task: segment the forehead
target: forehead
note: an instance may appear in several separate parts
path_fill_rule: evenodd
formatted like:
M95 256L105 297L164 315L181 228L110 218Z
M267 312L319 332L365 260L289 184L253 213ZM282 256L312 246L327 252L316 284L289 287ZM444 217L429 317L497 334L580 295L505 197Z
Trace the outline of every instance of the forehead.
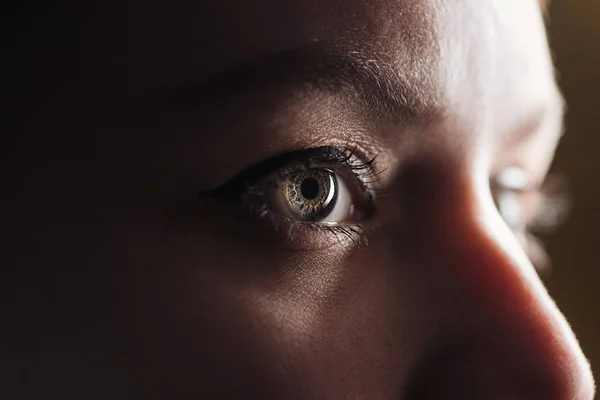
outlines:
M97 3L89 12L95 44L90 55L94 64L118 55L123 63L106 65L116 73L124 73L121 67L128 68L132 82L147 84L148 80L168 85L173 79L197 81L225 71L237 68L258 59L283 51L318 45L343 47L349 50L369 48L397 62L404 60L420 64L424 53L431 53L436 43L431 39L433 23L430 19L433 5L419 0L385 1L379 0L367 2L356 0L284 0L280 1L260 0L256 1L226 0L217 2L190 0L178 0L170 2L147 2L140 0L119 1L110 0Z
M313 47L344 49L348 53L358 51L388 64L407 82L424 101L451 115L461 129L481 132L486 130L503 131L513 130L533 113L543 113L544 109L560 107L539 6L537 0L374 0L369 2L354 0L259 0L255 1L227 0L216 2L181 0L160 3L137 0L122 1L110 0L96 3L90 13L91 35L95 42L84 59L95 77L108 75L97 81L112 82L117 91L125 85L129 94L157 93L200 83L224 71L233 70L283 51Z
M529 119L527 114L560 111L562 104L555 81L539 4L536 0L513 1L493 0L482 2L464 0L452 7L447 7L438 13L437 19L440 44L440 58L439 83L447 102L463 113L476 102L480 105L474 109L482 111L488 110L487 119L491 118L504 129L514 129L509 124Z
M387 56L407 73L426 75L429 80L455 81L476 71L478 79L498 78L499 68L509 66L509 71L551 75L542 24L537 0L490 0L486 2L434 0L376 0L367 2L355 0L305 0L257 1L227 0L216 2L181 0L166 2L124 1L110 0L96 3L90 14L96 52L102 57L111 54L122 58L135 81L151 79L158 83L175 78L196 80L278 51L309 46L317 43L338 44L350 49L365 46Z

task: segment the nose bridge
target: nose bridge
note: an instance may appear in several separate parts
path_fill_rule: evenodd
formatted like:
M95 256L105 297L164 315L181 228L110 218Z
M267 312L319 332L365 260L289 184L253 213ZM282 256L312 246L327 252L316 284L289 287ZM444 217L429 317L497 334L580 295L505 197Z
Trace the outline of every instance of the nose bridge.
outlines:
M420 203L412 205L418 209L419 239L435 246L435 252L428 244L428 251L423 255L434 274L442 293L437 293L444 305L448 337L453 337L453 344L446 344L436 357L441 357L426 376L439 382L438 389L431 381L427 390L449 390L465 396L488 396L500 392L506 395L525 395L529 398L560 399L593 399L593 382L588 365L567 323L549 296L523 252L497 212L489 191L469 176L459 165L455 168L431 169L417 180L422 182ZM426 188L434 183L435 190Z

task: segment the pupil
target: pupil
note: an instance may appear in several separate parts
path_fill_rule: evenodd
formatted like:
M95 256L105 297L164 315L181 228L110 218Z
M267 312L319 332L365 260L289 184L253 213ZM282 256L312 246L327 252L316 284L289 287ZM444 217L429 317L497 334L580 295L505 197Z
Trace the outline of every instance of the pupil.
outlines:
M300 188L301 193L303 197L309 200L313 200L318 196L319 192L319 184L317 180L313 178L307 178L301 183Z

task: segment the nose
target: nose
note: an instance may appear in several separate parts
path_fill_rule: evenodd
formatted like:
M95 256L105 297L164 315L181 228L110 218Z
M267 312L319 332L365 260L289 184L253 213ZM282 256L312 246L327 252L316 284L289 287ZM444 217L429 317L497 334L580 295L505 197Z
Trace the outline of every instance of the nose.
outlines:
M430 243L421 256L427 259L426 264L433 275L436 296L443 304L441 317L444 333L422 361L410 385L408 399L504 399L591 400L594 396L594 383L589 366L567 322L550 297L517 241L498 213L485 182L478 183L451 172L428 172L413 177L412 197L420 203L406 206L415 211L412 226L422 242Z

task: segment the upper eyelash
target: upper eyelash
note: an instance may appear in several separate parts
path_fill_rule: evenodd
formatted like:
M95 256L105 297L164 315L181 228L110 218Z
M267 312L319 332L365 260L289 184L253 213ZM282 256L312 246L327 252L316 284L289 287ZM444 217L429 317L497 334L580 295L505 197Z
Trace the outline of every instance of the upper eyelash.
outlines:
M370 185L377 180L366 180L370 177L376 177L380 172L375 170L375 162L377 155L365 162L360 161L356 155L356 149L345 148L341 149L331 146L325 146L299 151L306 154L305 157L290 161L290 165L299 164L308 169L316 166L314 164L337 164L346 166L355 176L364 187L363 188L368 189ZM280 171L285 174L285 168Z
M386 170L380 170L376 168L376 161L379 154L377 154L367 161L363 162L358 162L354 164L347 161L354 157L356 149L351 150L347 149L345 150L348 154L348 158L345 162L350 169L355 173L361 182L365 184L365 188L369 188L370 190L374 190L371 185L378 182L380 174ZM366 180L371 177L373 179Z
M356 155L356 149L346 147L342 149L331 146L318 147L294 151L279 155L255 165L247 169L223 185L205 194L213 197L228 198L237 198L245 191L250 190L259 182L269 175L276 173L280 176L290 172L290 165L307 169L319 164L334 164L343 165L351 171L363 189L370 192L375 191L372 185L378 181L378 175L383 171L378 171L375 166L377 155L364 162L360 161Z

